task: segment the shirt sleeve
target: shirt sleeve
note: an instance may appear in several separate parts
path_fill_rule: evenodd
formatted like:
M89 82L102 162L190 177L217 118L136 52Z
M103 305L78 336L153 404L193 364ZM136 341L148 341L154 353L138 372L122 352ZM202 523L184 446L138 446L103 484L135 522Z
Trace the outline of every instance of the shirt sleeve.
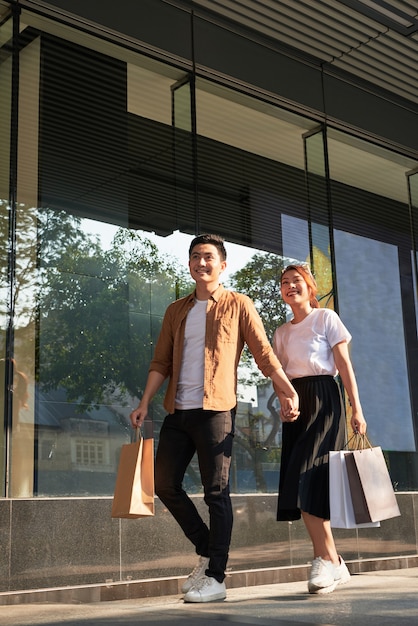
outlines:
M275 354L267 337L263 323L252 300L246 296L241 296L241 303L243 314L241 320L243 330L244 340L247 344L259 369L260 369L264 376L270 377L273 372L282 368L282 364Z
M173 311L174 307L171 303L166 310L151 362L149 366L149 371L156 371L163 375L166 379L172 372L173 356L173 348L174 338L172 326Z
M274 353L279 360L281 361L283 360L282 349L281 333L279 332L279 328L277 328L274 333L273 336L272 345Z
M351 334L345 326L336 312L330 309L324 309L324 319L325 331L330 347L332 348L339 343L343 341L350 342L352 338Z

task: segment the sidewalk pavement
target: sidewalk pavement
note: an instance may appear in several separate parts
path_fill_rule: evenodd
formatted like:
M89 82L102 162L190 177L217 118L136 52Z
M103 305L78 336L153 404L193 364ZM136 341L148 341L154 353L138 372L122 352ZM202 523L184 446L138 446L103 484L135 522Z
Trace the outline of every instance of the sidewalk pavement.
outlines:
M0 606L0 625L5 626L120 626L128 625L155 626L163 624L170 626L248 626L393 626L418 625L418 567L353 575L348 583L340 586L332 593L324 595L309 595L306 582L285 583L233 589L228 589L226 601L198 604L185 604L180 596L175 596L83 604L30 604L11 606Z

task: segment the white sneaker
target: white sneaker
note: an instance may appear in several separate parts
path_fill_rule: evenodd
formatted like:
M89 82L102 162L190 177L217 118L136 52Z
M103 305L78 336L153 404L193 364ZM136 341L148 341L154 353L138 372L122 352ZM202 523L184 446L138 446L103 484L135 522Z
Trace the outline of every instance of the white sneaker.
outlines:
M337 580L337 585L346 583L350 580L351 576L349 571L344 561L341 556L339 556L340 564L339 566L334 566L335 568L335 575L334 575L336 582Z
M184 602L191 602L198 603L209 602L217 600L222 600L226 598L226 588L224 582L220 583L215 578L204 576L197 580L194 586L188 591L184 597Z
M195 584L201 577L205 576L205 571L208 567L209 563L209 557L200 556L198 562L196 566L192 571L183 584L181 589L183 593L187 593Z
M317 557L312 562L312 566L308 583L308 592L314 594L323 594L332 592L338 584L338 577L336 580L336 571L337 567L330 561Z

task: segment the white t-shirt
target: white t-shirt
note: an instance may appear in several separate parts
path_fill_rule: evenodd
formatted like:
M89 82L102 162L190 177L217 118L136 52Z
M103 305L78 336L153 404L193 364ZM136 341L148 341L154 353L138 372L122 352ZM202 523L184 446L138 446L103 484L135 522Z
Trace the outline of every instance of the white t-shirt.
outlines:
M332 348L337 344L343 341L351 342L351 335L339 317L333 310L329 309L318 308L313 310L305 319L296 324L288 322L278 328L275 332L273 338L273 349L289 379L315 375L329 375L334 376L338 373L333 357Z
M203 404L204 384L205 335L206 331L206 314L208 301L202 301L195 299L195 304L190 310L186 318L182 362L177 388L175 403L175 407L182 410L202 408Z

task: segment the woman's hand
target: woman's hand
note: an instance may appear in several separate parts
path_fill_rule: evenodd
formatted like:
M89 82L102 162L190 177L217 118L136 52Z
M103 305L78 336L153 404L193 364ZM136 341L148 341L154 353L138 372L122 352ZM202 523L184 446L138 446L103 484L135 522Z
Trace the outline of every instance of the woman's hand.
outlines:
M365 419L361 410L356 410L358 411L353 411L351 419L351 426L354 432L362 435L366 434L367 424Z
M281 407L280 412L280 417L282 421L295 421L299 415L299 398L295 389L287 377L282 368L278 369L271 376L275 392L280 402Z

